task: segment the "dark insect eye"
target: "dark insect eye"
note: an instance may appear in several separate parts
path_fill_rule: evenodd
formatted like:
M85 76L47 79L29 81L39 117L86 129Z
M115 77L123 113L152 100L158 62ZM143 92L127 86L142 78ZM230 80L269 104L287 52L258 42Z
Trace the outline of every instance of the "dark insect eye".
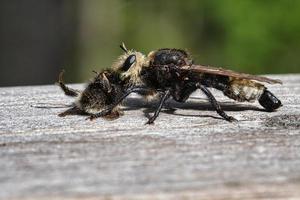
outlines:
M130 55L125 61L121 69L123 71L127 71L136 60L136 56L134 55Z

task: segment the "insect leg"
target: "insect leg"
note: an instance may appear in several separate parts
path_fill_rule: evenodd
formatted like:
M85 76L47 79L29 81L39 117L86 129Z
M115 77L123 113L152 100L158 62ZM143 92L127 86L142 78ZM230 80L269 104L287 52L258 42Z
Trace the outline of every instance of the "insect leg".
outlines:
M63 91L64 91L65 95L69 96L73 96L74 97L78 96L80 92L74 89L70 88L64 84L63 77L64 71L62 71L59 75L59 79L57 83Z
M218 114L224 118L226 120L232 122L232 121L236 121L236 119L231 116L228 116L221 107L220 105L210 91L204 86L198 83L197 85L196 83L196 87L202 90L208 98L211 104Z
M148 120L146 124L152 124L158 116L165 102L170 96L171 95L170 90L168 90L164 93L163 94L163 95L161 99L160 100L159 105L156 110L153 116Z
M85 112L74 106L74 107L71 108L66 110L66 111L63 112L57 115L60 117L64 117L68 115L72 115L85 114Z
M133 87L131 88L130 88L117 100L106 108L100 112L95 114L92 114L88 119L92 120L96 118L104 116L108 114L126 98L129 94L134 93L141 93L145 92L146 93L150 91L152 91L153 90L148 88L142 87Z

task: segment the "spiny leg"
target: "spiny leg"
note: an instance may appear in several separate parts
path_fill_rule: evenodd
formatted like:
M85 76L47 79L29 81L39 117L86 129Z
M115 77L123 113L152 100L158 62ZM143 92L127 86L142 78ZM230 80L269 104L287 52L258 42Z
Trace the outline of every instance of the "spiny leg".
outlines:
M63 79L64 69L59 75L59 79L57 83L59 84L60 88L64 91L65 95L69 96L73 96L74 97L78 96L80 92L77 90L71 88L65 85Z
M204 86L200 84L196 84L196 87L202 90L208 98L211 104L218 114L224 118L226 120L231 122L233 121L237 121L234 117L230 116L227 115L221 107L220 105L210 91Z
M171 93L170 90L168 90L164 92L162 98L160 100L159 105L156 110L153 116L150 118L149 119L146 124L152 124L158 116L165 102L168 98L170 98Z
M142 87L133 87L131 88L130 88L126 91L125 92L120 98L106 108L100 112L95 114L92 114L90 117L86 118L92 120L94 119L105 116L111 113L113 109L121 103L129 94L133 93L148 92L153 90L148 88Z

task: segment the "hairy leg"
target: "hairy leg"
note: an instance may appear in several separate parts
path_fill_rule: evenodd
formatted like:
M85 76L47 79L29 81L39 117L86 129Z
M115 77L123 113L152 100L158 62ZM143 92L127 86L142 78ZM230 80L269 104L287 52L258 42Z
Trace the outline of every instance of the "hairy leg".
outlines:
M74 97L78 96L80 92L77 90L73 89L69 87L64 84L63 77L64 71L62 71L59 75L59 79L57 83L63 91L64 91L65 95L69 96L73 96Z

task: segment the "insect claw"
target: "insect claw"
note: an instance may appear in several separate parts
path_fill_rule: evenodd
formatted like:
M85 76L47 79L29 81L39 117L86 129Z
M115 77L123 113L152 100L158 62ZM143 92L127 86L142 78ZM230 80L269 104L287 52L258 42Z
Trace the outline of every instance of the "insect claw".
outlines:
M226 118L227 121L232 122L237 122L239 121L235 118L231 116L229 116L227 120Z
M84 120L88 120L92 121L96 118L92 115L88 117Z
M144 124L147 125L153 125L155 123L153 121L149 120Z
M61 117L65 117L67 115L64 113L59 113L58 116Z
M157 119L152 117L150 118L149 119L145 124L145 125L149 124L147 125L154 124L154 120Z

